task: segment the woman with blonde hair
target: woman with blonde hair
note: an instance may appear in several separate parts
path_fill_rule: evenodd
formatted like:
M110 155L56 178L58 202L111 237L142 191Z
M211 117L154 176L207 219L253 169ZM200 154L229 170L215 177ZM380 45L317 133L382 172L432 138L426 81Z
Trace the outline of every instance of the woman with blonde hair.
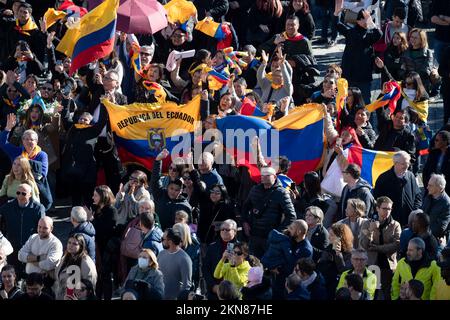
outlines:
M355 198L347 199L347 204L345 212L346 217L338 222L349 226L352 232L353 238L353 248L359 248L359 237L360 231L363 225L368 219L364 218L365 214L366 208L365 202L360 199Z
M179 223L175 223L172 228L176 231L180 233L182 241L182 247L184 251L188 254L191 259L193 268L192 273L192 278L195 285L197 285L199 281L199 270L198 265L199 267L200 247L200 243L194 234L191 235L191 231L189 225L186 223L183 222Z
M39 191L32 172L30 164L28 159L22 156L18 156L13 162L10 173L4 178L0 192L0 197L16 198L16 194L17 188L20 184L25 183L29 184L32 188L32 196L34 200L39 202Z
M162 300L164 293L164 286L163 275L159 268L156 255L151 249L142 249L138 259L138 264L132 267L125 281L125 285L123 289L123 292L131 291L139 300Z

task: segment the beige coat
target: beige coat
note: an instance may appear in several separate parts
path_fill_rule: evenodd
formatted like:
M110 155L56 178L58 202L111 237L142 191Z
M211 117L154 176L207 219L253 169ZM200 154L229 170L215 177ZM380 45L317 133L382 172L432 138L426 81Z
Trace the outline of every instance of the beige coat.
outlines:
M373 265L377 263L378 253L379 252L386 254L389 264L391 270L394 271L397 266L397 252L400 246L400 240L401 228L400 223L392 219L392 220L384 230L383 235L383 240L384 244L380 245L379 239L380 233L379 227L372 232L369 229L370 222L369 220L363 224L360 234L359 240L360 242L360 247L368 251L368 264ZM369 251L369 245L372 244L377 245L379 251Z
M63 300L66 293L67 282L68 276L66 266L63 271L61 269L63 262L63 260L55 270L55 277L56 279L54 287L54 291L56 296L56 300ZM81 279L86 279L92 282L94 288L95 288L97 279L97 273L95 264L91 258L87 255L81 260Z

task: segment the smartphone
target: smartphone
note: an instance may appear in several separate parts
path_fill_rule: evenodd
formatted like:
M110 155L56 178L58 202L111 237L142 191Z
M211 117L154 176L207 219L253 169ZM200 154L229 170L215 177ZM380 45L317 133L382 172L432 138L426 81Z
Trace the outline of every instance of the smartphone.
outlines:
M336 139L336 145L341 146L342 146L342 137L341 139L340 137Z
M227 249L226 249L228 253L233 253L234 245L234 243L232 243L228 242L227 245Z
M296 190L296 186L295 182L292 182L290 186L291 191L292 190Z
M66 289L66 295L69 296L74 296L74 289L72 288L73 289L67 288Z
M56 63L56 65L62 65L63 64L62 60L57 60Z

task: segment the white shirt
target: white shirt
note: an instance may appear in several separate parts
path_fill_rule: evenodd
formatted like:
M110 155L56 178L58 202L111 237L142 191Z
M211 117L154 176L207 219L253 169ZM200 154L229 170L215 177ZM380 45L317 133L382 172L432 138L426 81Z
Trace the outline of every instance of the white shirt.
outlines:
M62 257L63 253L63 247L61 241L51 233L48 239L40 239L38 233L31 235L23 247L19 250L18 257L19 261L26 263L26 272L27 274L35 272L42 273L42 272L51 271L55 269L59 263ZM42 256L38 263L28 263L27 258L30 254L38 256Z

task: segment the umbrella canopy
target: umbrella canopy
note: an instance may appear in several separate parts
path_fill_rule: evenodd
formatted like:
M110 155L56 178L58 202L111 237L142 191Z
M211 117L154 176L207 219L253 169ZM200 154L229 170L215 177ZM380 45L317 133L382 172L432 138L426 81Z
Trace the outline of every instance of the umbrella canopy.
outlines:
M166 11L162 5L157 0L126 0L119 6L117 14L118 19L117 24L117 30L125 32L129 34L131 33L140 34L153 34L168 26Z

